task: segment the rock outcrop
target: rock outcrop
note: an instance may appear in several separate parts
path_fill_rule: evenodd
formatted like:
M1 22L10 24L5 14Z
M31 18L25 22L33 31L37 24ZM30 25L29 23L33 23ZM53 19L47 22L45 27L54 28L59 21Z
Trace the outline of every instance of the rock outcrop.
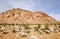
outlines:
M6 12L2 12L2 14L0 14L0 23L6 23L13 24L11 23L20 24L38 24L51 23L56 23L57 21L53 18L50 16L49 16L43 12L42 11L34 12L29 11L17 8L15 8L11 10L7 10Z

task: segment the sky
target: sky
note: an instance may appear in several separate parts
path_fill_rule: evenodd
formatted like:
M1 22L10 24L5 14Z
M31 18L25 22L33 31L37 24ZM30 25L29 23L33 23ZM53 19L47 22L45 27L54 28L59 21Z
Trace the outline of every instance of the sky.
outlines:
M0 12L3 12L10 9L15 8L19 8L29 10L33 12L36 11L42 11L49 15L50 16L51 16L57 20L60 21L60 0L0 0Z

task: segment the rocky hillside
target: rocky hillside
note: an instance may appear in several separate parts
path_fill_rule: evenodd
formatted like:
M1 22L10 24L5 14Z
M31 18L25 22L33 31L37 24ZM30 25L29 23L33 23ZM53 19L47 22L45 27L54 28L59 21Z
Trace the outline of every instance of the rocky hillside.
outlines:
M43 12L42 11L34 12L29 11L20 9L18 8L14 8L16 9L8 10L6 11L1 13L0 16L0 39L60 39L60 24L43 24L46 23L56 23L57 21L53 18L49 16ZM3 25L3 23L4 23L4 24ZM6 23L6 24L5 25L5 23Z
M42 11L34 12L29 11L17 8L13 8L15 9L5 11L4 13L3 11L1 15L0 13L0 23L4 23L13 24L11 23L18 24L38 24L51 23L56 23L57 21L53 18L50 16L49 16L43 12Z

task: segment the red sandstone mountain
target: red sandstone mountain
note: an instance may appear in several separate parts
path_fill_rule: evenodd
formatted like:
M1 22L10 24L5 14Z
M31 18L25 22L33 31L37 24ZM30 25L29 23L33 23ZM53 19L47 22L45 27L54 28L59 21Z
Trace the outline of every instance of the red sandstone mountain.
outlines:
M4 13L3 11L1 15L0 13L0 23L6 23L13 24L11 23L24 24L39 24L44 23L42 24L47 23L56 23L57 21L53 18L50 16L49 16L43 12L42 11L34 12L29 11L17 8L13 8L15 9L5 11Z

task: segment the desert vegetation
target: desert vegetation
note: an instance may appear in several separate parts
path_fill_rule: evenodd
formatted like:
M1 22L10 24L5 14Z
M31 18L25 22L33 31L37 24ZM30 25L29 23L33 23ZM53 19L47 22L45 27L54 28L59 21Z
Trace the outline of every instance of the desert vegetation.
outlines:
M45 34L56 33L60 32L60 24L0 24L0 33L3 33L7 30L5 29L9 29L10 28L13 33L24 31L24 32L29 33L33 30L35 32L42 34L47 33Z

